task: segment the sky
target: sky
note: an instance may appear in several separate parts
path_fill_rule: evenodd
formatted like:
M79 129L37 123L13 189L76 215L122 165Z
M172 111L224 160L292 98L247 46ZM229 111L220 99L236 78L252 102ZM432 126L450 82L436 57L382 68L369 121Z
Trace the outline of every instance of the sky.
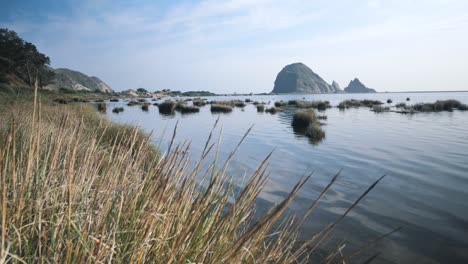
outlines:
M202 0L198 1L112 0L41 0L0 0L0 26L15 30L22 38L35 44L39 50L50 57L54 68L65 67L98 77L118 91L143 87L151 91L166 89L186 91L193 90L207 90L219 93L258 93L271 91L277 74L285 65L296 62L303 62L330 84L335 79L343 89L356 76L367 86L382 92L468 90L468 1L464 0L340 0Z

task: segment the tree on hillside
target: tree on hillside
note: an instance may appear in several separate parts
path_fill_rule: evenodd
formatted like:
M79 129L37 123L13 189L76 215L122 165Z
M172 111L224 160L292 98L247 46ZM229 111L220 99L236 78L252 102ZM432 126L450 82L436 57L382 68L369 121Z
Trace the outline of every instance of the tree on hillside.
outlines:
M15 31L4 28L0 28L0 81L4 82L13 76L18 78L33 87L36 78L38 78L40 86L47 84L53 76L53 73L49 67L50 63L50 58L38 51L35 45L20 38Z
M147 93L149 92L145 89L143 88L139 88L138 87L137 92L142 93Z

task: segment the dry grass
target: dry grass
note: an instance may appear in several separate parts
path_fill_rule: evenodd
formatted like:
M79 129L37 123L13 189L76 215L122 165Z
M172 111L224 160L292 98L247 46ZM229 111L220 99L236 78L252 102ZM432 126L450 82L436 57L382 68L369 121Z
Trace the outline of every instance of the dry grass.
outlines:
M200 160L189 170L188 146L171 144L167 152L161 157L149 142L149 137L130 127L111 123L96 115L88 105L64 106L42 106L35 101L33 106L23 104L2 113L0 127L0 168L1 192L0 199L1 219L0 262L49 263L240 263L306 263L308 254L313 253L326 239L336 226L378 182L373 185L338 219L308 241L298 243L296 239L300 221L281 217L287 207L309 178L301 179L284 200L259 217L255 217L255 201L267 179L266 165L268 157L249 178L245 186L235 193L232 178L224 173L239 146L238 145L223 164L207 160L208 153L215 148L211 133ZM305 217L310 214L335 181L337 175L310 206Z

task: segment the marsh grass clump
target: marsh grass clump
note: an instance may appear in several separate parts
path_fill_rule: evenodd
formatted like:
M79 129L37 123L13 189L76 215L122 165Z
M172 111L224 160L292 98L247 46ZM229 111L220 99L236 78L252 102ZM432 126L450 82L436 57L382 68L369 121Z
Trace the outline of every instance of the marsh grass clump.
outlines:
M450 112L457 109L460 110L466 109L466 105L463 105L460 101L452 99L448 100L439 100L434 103L422 103L411 106L415 111L424 112L433 112L450 111Z
M312 102L310 102L302 100L289 100L287 103L288 105L293 106L300 108L312 108L314 106Z
M275 107L278 108L286 106L288 103L283 101L276 101L274 104Z
M308 137L313 144L320 142L325 137L325 133L322 129L318 117L313 109L301 109L303 110L298 110L294 113L292 121L292 127L295 132L303 134ZM326 116L322 116L320 119L326 119Z
M243 102L241 101L236 101L235 103L234 101L234 106L243 108L244 107L247 105Z
M308 110L298 110L294 113L292 121L292 126L296 128L305 128L307 127L314 122L317 123L318 121L317 117L315 113L316 112L311 109L306 109Z
M124 108L122 107L117 107L112 110L113 113L117 113L117 114L124 111Z
M331 108L330 102L328 101L316 101L318 102L313 102L314 108L318 109L319 110L325 110L329 108Z
M406 103L402 102L403 103L399 103L394 106L397 108L407 108L407 107Z
M173 114L176 107L176 102L170 100L166 100L158 105L159 113L164 114Z
M212 113L227 113L232 112L232 106L227 104L211 104L211 108L210 109Z
M259 104L255 107L257 107L257 112L265 112L265 106L263 104Z
M132 100L128 102L127 105L130 106L140 105L140 102Z
M252 101L252 100L248 98L246 99L245 100L246 103L251 103Z
M279 109L275 107L269 107L271 108L266 108L265 111L266 113L275 114L279 111Z
M460 104L462 105L458 106L458 110L463 111L467 111L468 109L468 105L466 104Z
M97 103L96 105L99 112L105 113L107 110L107 105L104 103Z
M305 130L305 134L313 144L316 144L320 142L324 139L326 135L319 123L311 123Z
M149 105L147 104L145 104L141 106L142 111L146 111L145 112L149 111Z
M119 102L119 99L111 99L108 101L113 102Z
M337 107L342 110L350 108L355 108L362 107L362 106L371 108L377 105L382 105L383 103L377 100L372 100L366 99L362 100L351 99L340 102Z
M194 104L192 105L199 107L204 106L206 105L206 101L199 98L198 99L194 99L192 103Z
M194 106L190 106L184 103L178 102L175 108L175 110L181 112L182 114L191 113L196 113L200 111L200 109L199 108Z
M390 110L390 108L389 107L385 107L378 105L376 107L375 105L372 109L373 112L378 113L389 112Z

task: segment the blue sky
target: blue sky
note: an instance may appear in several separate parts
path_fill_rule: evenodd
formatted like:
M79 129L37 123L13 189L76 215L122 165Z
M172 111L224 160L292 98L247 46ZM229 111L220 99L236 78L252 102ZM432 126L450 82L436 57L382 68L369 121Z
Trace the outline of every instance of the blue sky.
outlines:
M300 60L330 83L335 80L344 88L352 78L358 77L365 84L380 91L468 90L468 1L402 0L337 1L291 0L249 0L155 1L151 0L121 1L102 0L62 1L45 0L41 1L0 0L0 27L7 27L16 31L25 39L36 44L39 50L51 57L53 67L65 67L99 77L116 90L144 87L150 90L170 89L175 90L209 90L221 93L270 92L276 75L286 65Z

